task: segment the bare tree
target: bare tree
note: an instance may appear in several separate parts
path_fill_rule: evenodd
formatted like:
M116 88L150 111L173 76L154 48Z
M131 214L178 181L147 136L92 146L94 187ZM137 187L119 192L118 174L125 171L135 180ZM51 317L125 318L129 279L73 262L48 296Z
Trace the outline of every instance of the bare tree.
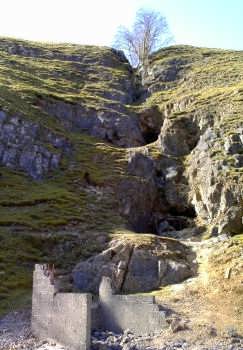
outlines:
M136 14L135 21L131 30L125 27L119 27L119 28L115 37L114 47L123 50L128 58L132 65L136 67L140 66L147 72L148 65L149 55L157 49L166 45L170 42L171 38L170 39L166 18L158 12L151 10L140 9Z

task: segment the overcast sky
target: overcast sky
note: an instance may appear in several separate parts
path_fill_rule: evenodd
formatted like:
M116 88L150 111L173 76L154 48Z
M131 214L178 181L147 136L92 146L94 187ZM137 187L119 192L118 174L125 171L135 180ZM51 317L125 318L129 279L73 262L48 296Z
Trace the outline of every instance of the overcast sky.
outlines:
M138 9L142 7L156 9L166 16L176 44L189 44L200 46L243 49L243 0L86 0L0 0L0 36L7 36L26 39L54 42L69 42L85 44L110 45L118 26L123 25L130 26Z

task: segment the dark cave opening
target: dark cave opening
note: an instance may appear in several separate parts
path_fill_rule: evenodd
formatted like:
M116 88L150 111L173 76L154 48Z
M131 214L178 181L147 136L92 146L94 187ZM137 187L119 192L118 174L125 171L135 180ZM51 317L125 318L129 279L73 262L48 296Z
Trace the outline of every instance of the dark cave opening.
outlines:
M167 211L163 212L151 213L149 214L151 215L141 216L135 221L130 222L129 229L131 229L137 233L143 233L148 232L160 236L168 236L173 237L173 235L185 229L195 228L194 220L196 217L196 213L194 207L188 207L183 210L179 210L173 207Z
M193 206L189 206L191 207L187 207L184 209L179 211L178 209L173 207L171 209L170 207L169 213L173 216L182 216L190 218L196 218L196 212Z
M155 142L158 138L159 134L160 133L154 130L151 129L143 133L143 137L144 139L146 144L149 144Z

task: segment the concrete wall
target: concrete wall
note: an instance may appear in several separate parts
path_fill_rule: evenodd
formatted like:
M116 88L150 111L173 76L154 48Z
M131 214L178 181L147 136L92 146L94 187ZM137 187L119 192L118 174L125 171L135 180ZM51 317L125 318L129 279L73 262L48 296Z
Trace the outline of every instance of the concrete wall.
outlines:
M100 287L99 293L100 301L100 306L99 310L102 323L101 328L113 331L119 333L127 329L129 329L136 334L139 335L147 334L155 332L167 327L167 325L164 312L159 310L158 305L155 304L153 297L146 297L129 295L113 295L112 291L111 282L108 277L103 277Z
M87 294L65 293L57 293L54 286L51 282L50 278L44 273L44 265L36 265L33 277L32 315L32 331L39 339L53 339L62 344L68 346L70 350L88 350L90 346L91 318L91 295Z
M112 291L111 280L107 277L103 277L100 287L98 300L93 305L91 295L78 293L58 293L50 278L45 272L42 265L36 265L33 278L32 317L32 331L39 339L52 339L68 347L69 350L89 350L90 344L91 322L92 315L92 329L99 329L108 330L119 333L129 329L137 335L147 334L159 331L167 326L165 318L165 313L159 310L158 305L155 304L153 297L145 297L133 295L114 295Z

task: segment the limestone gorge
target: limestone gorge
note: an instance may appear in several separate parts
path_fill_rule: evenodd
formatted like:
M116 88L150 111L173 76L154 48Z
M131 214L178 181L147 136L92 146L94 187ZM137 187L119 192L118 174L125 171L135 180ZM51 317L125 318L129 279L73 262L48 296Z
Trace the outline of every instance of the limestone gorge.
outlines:
M215 326L222 333L233 328L237 334L243 331L243 146L243 52L182 46L172 46L160 50L151 56L147 77L131 67L122 52L106 47L83 46L67 44L45 44L0 38L0 203L0 309L1 315L18 308L29 307L31 302L32 272L35 263L55 264L55 276L59 291L76 291L97 293L102 276L110 277L116 292L120 294L141 293L155 296L157 303L168 308L168 325L171 314L188 320L190 329L203 333L201 327Z

